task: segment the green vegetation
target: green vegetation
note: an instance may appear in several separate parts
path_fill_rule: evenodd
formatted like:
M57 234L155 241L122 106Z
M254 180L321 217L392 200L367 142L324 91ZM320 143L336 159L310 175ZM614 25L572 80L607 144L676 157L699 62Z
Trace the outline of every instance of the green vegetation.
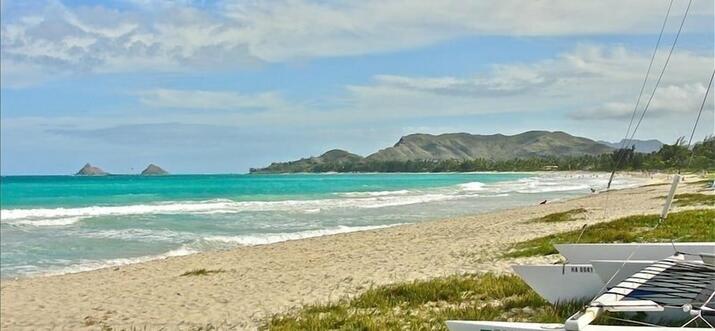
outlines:
M659 151L648 154L634 152L634 147L597 155L550 157L516 158L508 160L495 160L483 158L475 159L423 160L376 160L364 158L342 151L339 157L328 158L324 157L305 159L289 162L271 164L268 168L251 169L251 173L330 172L458 172L485 171L537 171L549 169L570 170L610 171L618 164L618 170L660 170L715 171L715 137L709 137L702 142L696 143L690 151L684 144L684 139L679 139L672 145L663 145Z
M538 321L543 322L561 322L583 306L576 303L557 306L550 305L529 288L521 279L512 275L501 275L485 274L453 276L431 280L384 286L371 289L351 300L346 299L336 303L310 306L291 314L273 316L262 328L269 330L394 330L398 329L421 330L446 330L445 320L453 319Z
M548 223L559 222L566 222L575 220L575 217L582 214L587 212L587 210L583 208L577 208L579 209L574 209L562 212L549 214L539 218L535 219L531 221L538 222L544 222Z
M675 201L675 205L681 206L704 205L715 205L715 195L710 194L692 193L685 193L683 194L676 194L674 197Z
M444 321L452 319L469 320L500 320L538 322L561 322L584 306L579 302L552 305L543 300L520 279L512 275L481 274L452 276L421 281L375 287L368 290L354 298L331 303L311 305L290 313L276 315L265 322L261 329L270 330L447 330ZM632 216L593 226L587 229L581 238L580 242L653 242L674 240L682 242L693 241L715 241L715 209L678 212L672 214L656 228L658 216ZM572 231L544 237L517 244L507 256L513 257L520 256L544 255L556 253L552 244L562 242L575 242L581 231ZM587 211L580 209L576 209L561 213L546 215L546 219L559 221ZM613 320L601 318L594 324L610 324Z
M446 277L429 280L382 286L371 289L353 299L345 299L335 303L312 305L291 313L275 315L259 329L266 330L446 330L445 320L478 320L513 321L547 323L561 323L584 306L585 302L573 302L556 305L550 304L541 298L519 278L513 275L496 275L488 273L479 275L463 275ZM599 318L593 324L624 324L607 318ZM621 317L625 316L612 314L608 316Z
M214 270L202 268L203 269L196 269L189 271L185 272L179 276L204 276L218 273L222 273L226 271L220 269L216 269Z
M671 241L684 242L715 241L715 209L696 210L671 213L666 220L656 227L659 222L659 215L630 216L605 223L597 224L586 228L579 242L585 243L620 242L667 242ZM504 257L519 257L557 254L554 243L576 243L581 233L581 229L538 238L515 244L510 252L506 253Z

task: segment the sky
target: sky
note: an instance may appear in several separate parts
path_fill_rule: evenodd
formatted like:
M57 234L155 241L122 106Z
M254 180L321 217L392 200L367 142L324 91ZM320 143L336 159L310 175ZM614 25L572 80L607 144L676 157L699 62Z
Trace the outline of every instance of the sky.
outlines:
M336 147L365 155L394 144L401 136L412 133L467 132L477 134L514 134L530 130L557 130L598 140L619 141L625 134L671 0L610 0L596 1L544 0L460 1L444 0L272 1L110 0L46 1L0 0L0 174L5 175L28 174L72 174L88 162L112 173L137 173L152 162L174 173L245 173L250 168L315 155ZM660 44L638 110L648 102L687 8L688 14L670 60L635 138L658 139L669 144L681 136L689 136L715 65L714 1L706 0L677 0L673 0ZM701 140L715 131L714 98L711 90L695 138Z

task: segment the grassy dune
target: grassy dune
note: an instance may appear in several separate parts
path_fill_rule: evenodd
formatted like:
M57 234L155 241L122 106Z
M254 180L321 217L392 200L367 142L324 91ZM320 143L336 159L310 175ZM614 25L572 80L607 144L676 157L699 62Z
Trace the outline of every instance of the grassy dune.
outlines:
M715 205L715 195L710 194L692 193L687 193L683 194L678 194L674 196L675 201L675 205L680 206L707 205L711 206Z
M485 274L455 276L373 288L353 299L322 305L310 306L292 314L274 316L262 329L269 330L447 330L444 321L450 319L495 320L530 320L546 322L556 322L561 321L577 310L582 305L576 304L552 306L538 296L518 277L511 275L501 275Z
M460 275L372 288L352 299L345 299L338 302L307 306L291 313L273 316L260 329L269 330L446 330L444 320L455 319L545 322L561 322L581 308L583 304L578 302L559 305L552 305L542 299L519 278L512 275L481 274L477 275ZM715 241L715 210L695 210L670 214L668 220L658 224L658 216L632 216L592 226L582 235L581 242L630 242L685 241ZM571 231L519 243L508 253L508 257L554 254L553 242L574 242L581 231ZM601 319L597 324L606 324L614 321ZM568 218L578 213L567 211Z
M627 217L616 220L587 227L578 242L582 230L576 230L542 237L519 243L513 246L511 250L503 256L508 257L520 257L557 254L554 243L572 243L576 242L587 243L614 242L664 242L677 241L682 242L715 241L715 209L697 210L671 213L665 221L660 222L658 215L640 215Z
M539 222L551 223L558 222L566 222L571 221L576 219L576 217L587 212L587 210L583 208L577 208L579 209L574 209L562 212L554 213L535 219L532 221Z

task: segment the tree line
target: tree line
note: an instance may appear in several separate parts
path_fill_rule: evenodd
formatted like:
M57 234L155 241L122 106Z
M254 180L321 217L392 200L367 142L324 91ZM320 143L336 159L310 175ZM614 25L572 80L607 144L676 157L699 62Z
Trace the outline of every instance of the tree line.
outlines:
M274 164L264 169L251 169L251 172L266 172L271 173L292 172L450 172L495 171L524 171L559 170L611 171L615 167L619 170L644 170L648 171L661 170L715 171L715 136L710 136L703 141L695 144L690 149L686 146L684 138L680 138L672 145L664 144L658 151L650 153L640 153L635 151L635 145L629 148L619 149L607 154L564 157L538 157L523 159L518 158L498 161L486 159L452 160L430 160L384 161L364 160L353 162L327 162L305 163L291 162Z

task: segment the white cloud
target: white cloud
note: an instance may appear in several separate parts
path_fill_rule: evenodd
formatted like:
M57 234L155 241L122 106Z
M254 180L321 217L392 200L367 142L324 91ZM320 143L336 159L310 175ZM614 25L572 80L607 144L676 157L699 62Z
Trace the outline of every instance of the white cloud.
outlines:
M332 56L355 55L399 50L464 36L549 36L652 33L656 31L668 2L657 3L647 0L585 2L565 0L538 1L520 0L481 2L415 0L318 2L294 0L247 3L230 1L211 6L194 5L192 1L148 1L138 0L135 6L118 10L100 6L86 7L68 7L53 1L31 10L13 10L12 3L3 3L3 13L2 32L2 67L18 64L43 67L49 76L59 72L77 72L178 71L251 65L262 62L276 62ZM712 30L713 2L708 0L695 0L685 28L689 31L708 31ZM682 11L685 2L676 1L672 23Z
M590 45L582 45L555 58L527 64L496 65L489 71L466 77L432 77L376 76L372 85L349 86L351 102L359 111L378 116L389 110L392 115L409 116L445 116L513 112L568 112L573 119L616 119L629 116L649 61L649 54L630 51L622 47L606 47ZM704 93L707 73L712 69L712 55L698 54L680 50L673 55L660 87L651 104L651 113L660 116L692 112L698 107ZM656 58L655 68L660 68L666 54L659 54ZM646 91L651 91L655 78L653 74Z
M437 94L474 96L491 96L510 95L522 93L529 89L539 88L554 82L531 68L515 66L502 66L494 66L493 73L487 77L460 78L452 77L405 77L390 75L379 75L374 78L381 86L389 86L399 89L415 90Z
M249 95L228 91L179 90L165 89L158 89L139 93L140 101L145 104L155 107L164 108L173 108L217 110L263 110L270 109L272 110L288 108L288 104L276 92L267 92Z
M655 93L647 111L646 116L651 117L657 117L671 115L682 115L693 114L699 110L706 91L706 86L702 83L662 86ZM633 113L634 103L618 102L608 102L595 108L588 109L570 114L574 119L591 120L624 119L630 118ZM638 109L638 117L641 114L648 101L649 95L644 95ZM706 102L707 109L712 109L713 105L712 98L709 98Z
M520 64L498 64L485 71L463 76L416 77L391 75L377 75L371 84L346 86L343 96L329 96L315 101L310 105L300 100L287 100L275 92L248 94L231 91L215 91L158 89L138 94L141 102L157 108L173 108L231 110L239 111L214 115L206 113L197 118L181 117L189 114L176 114L171 116L178 119L209 124L219 124L227 120L244 125L299 125L312 126L317 125L373 123L396 120L512 113L543 113L556 120L561 120L565 117L575 120L619 120L630 116L650 55L645 52L634 52L619 46L580 45L569 51L550 59ZM712 69L712 56L681 51L674 54L659 90L652 102L648 118L664 117L695 112L705 90L707 71ZM656 57L656 68L663 63L665 53ZM652 81L645 90L649 92L653 86ZM647 94L643 99L641 106L647 101Z

